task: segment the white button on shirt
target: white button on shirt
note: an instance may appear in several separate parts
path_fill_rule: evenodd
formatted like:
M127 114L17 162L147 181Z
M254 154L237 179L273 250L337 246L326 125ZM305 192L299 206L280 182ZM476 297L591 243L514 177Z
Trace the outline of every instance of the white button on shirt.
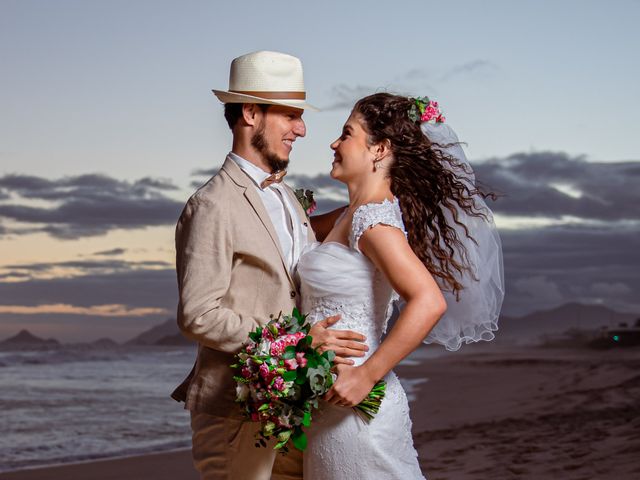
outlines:
M236 163L252 180L275 229L285 260L290 272L293 272L299 258L301 249L306 243L306 230L303 226L294 207L291 203L291 197L282 184L275 183L263 189L259 186L270 174L234 153L230 152L228 157Z

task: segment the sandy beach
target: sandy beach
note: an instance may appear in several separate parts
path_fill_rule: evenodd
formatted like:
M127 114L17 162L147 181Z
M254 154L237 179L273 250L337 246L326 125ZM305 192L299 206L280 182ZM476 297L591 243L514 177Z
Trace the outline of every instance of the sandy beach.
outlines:
M399 373L408 376L424 373L430 380L422 386L417 401L411 405L414 422L414 438L423 471L431 480L504 479L553 479L582 480L606 478L628 480L640 478L640 353L639 349L602 351L531 348L503 352L487 350L477 354L458 356L453 355L429 361L423 365L400 369Z
M178 451L90 462L25 470L0 474L0 479L5 480L118 480L122 479L137 480L170 480L196 480L200 477L192 467L190 450Z
M505 479L549 479L586 480L604 478L623 480L640 478L640 349L598 351L579 349L511 348L474 348L463 354L452 354L397 368L398 374L406 378L429 378L416 386L415 400L411 403L415 442L423 470L430 480ZM173 452L44 468L1 474L0 479L13 480L91 479L108 480L126 478L140 480L196 479L188 451Z

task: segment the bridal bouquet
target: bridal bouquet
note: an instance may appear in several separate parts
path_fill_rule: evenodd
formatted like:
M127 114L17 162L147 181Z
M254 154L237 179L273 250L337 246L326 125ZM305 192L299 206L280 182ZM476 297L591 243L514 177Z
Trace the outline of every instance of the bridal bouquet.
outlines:
M291 315L281 315L270 320L266 326L257 328L249 334L249 342L236 357L237 362L230 366L236 370L236 401L240 403L249 420L261 423L256 445L266 447L266 440L275 437L277 442L274 448L287 453L290 440L295 448L304 451L307 445L307 438L303 428L311 425L313 410L318 408L318 401L333 385L335 377L331 371L335 354L332 350L321 352L311 346L312 338L309 334L310 325L298 310L294 309ZM363 401L353 408L368 422L377 413L385 393L386 383L380 380Z

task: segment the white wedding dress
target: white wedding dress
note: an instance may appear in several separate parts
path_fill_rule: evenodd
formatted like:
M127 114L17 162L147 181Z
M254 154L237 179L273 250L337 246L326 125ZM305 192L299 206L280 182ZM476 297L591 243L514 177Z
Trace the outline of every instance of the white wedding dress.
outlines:
M386 278L358 248L358 241L363 232L379 223L405 230L398 201L362 205L354 213L348 246L335 242L312 245L300 258L298 268L302 291L302 308L312 323L338 313L343 317L333 328L353 330L366 335L369 350L365 358L355 358L356 364L360 364L376 350L385 331L393 300L398 298ZM413 444L407 397L396 375L392 372L386 375L386 394L378 414L367 424L352 408L338 407L322 401L320 409L314 415L311 427L307 429L308 446L304 454L304 480L423 479Z

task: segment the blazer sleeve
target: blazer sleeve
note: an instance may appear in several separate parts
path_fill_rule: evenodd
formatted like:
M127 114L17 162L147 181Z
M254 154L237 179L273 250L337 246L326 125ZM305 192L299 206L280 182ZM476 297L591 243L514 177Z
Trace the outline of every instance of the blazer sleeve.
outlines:
M221 300L230 286L233 248L229 209L218 203L210 200L192 197L185 207L176 227L176 264L179 292L179 300L177 320L180 329L186 337L215 350L231 353L236 352L241 348L248 338L248 333L258 325L257 318L247 315L242 315L221 305Z

